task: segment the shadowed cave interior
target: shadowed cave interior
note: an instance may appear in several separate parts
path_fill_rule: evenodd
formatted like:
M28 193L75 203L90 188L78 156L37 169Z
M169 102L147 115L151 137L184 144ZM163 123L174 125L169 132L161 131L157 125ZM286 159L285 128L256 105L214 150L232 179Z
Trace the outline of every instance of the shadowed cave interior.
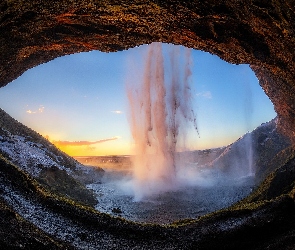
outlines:
M0 69L2 86L7 84L28 69L59 56L71 53L96 49L103 51L115 51L154 41L168 42L211 52L232 63L249 63L264 90L273 103L278 116L278 130L294 142L294 105L295 101L294 72L294 1L260 1L242 3L232 2L198 1L184 2L172 1L133 1L129 4L118 1L110 1L92 2L78 1L72 4L61 1L49 3L41 3L34 1L23 3L8 1L1 1L1 62ZM294 144L291 143L289 147L275 155L271 162L266 166L274 170L252 194L233 207L195 220L179 222L166 228L158 225L147 225L135 224L94 212L89 208L76 204L66 198L55 194L42 186L33 178L21 170L4 155L1 156L1 192L7 200L7 193L13 193L42 211L46 214L55 213L56 228L54 232L31 223L28 219L22 221L21 208L11 207L2 198L1 207L2 219L1 246L45 246L49 249L67 247L66 248L87 246L117 249L123 246L127 248L137 247L150 248L191 249L195 247L202 249L220 249L220 243L227 249L242 248L262 249L266 247L272 249L292 247L294 242ZM13 129L20 141L23 135L28 133L27 129L20 124L18 129L9 127L7 114L2 114L2 136L8 136ZM35 132L29 131L37 147L52 148L48 143L39 138ZM73 171L83 171L74 167L75 163L63 155L63 166L67 165ZM63 229L57 226L62 222L69 229L68 238L62 236ZM16 230L12 228L20 228L26 231Z

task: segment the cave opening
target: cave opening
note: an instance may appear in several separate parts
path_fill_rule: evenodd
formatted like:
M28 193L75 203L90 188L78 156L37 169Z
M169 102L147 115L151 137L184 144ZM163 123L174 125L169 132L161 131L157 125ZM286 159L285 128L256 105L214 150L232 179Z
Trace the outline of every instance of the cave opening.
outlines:
M117 51L156 41L185 45L191 48L200 49L217 55L231 63L248 63L255 73L263 89L274 105L278 118L273 121L270 127L264 125L258 134L257 141L270 154L263 154L263 148L259 151L262 155L256 174L265 180L253 193L234 206L202 217L196 220L184 220L168 226L136 223L111 217L82 207L70 201L62 200L48 192L48 187L40 193L33 180L29 179L11 163L17 158L8 158L8 154L1 154L1 211L4 216L0 231L2 235L0 245L4 248L11 247L30 246L37 249L50 248L71 248L116 249L120 248L167 249L221 249L279 249L292 248L294 240L294 167L295 162L294 137L295 120L294 105L295 96L294 83L294 64L291 59L294 58L294 1L249 1L242 4L238 1L204 1L144 1L99 1L64 1L42 2L33 1L3 1L0 5L1 53L0 76L0 86L6 85L29 69L58 57L84 51L98 50L103 51ZM1 111L1 125L0 136L1 146L11 146L15 157L21 153L24 146L32 145L30 149L37 153L45 149L49 151L42 164L51 165L50 152L57 152L46 140L42 140L33 132L29 131L30 137L28 141L20 135L28 129L12 120ZM35 105L24 109L31 114L46 114L46 106ZM58 160L74 168L62 170L71 172L75 167L66 156L59 155ZM48 172L47 178L59 173L61 177L66 177L64 171L60 174L57 167ZM293 146L282 148L286 143L283 134L292 140ZM28 210L35 210L37 216L32 220L28 214ZM114 208L113 213L120 214L120 208ZM9 135L8 128L18 136ZM20 164L25 164L28 159L23 158ZM42 181L46 180L46 169L42 169L45 175ZM91 197L84 193L83 197ZM69 198L70 193L64 195Z
M96 51L76 54L59 58L28 71L0 91L0 106L19 121L37 131L62 150L84 164L105 168L106 173L103 178L86 185L96 191L99 202L96 208L100 211L122 216L132 220L147 222L166 223L189 217L194 218L230 205L249 194L256 182L243 167L254 162L255 153L249 153L253 143L259 136L252 137L251 132L262 123L271 120L276 116L272 104L260 87L257 79L248 65L234 65L224 62L216 56L197 50L192 50L191 81L193 107L196 111L199 136L190 135L186 145L178 153L183 154L191 168L201 166L200 170L196 171L190 169L182 177L182 181L189 184L177 189L159 193L156 196L134 202L134 194L131 187L131 177L132 167L129 159L132 154L132 138L129 130L126 94L126 81L131 80L136 83L141 77L144 66L144 56L149 45L144 45L137 48L115 53L104 53ZM169 44L163 44L164 49L163 56L168 58ZM175 210L171 203L180 203L185 205ZM268 131L263 131L265 141L272 138L267 137ZM200 193L198 202L195 196ZM224 169L220 172L215 170L218 168ZM182 200L173 200L178 196ZM207 169L214 168L213 172ZM236 180L241 178L241 182Z
M37 131L44 136L48 135L52 141L78 141L109 138L120 136L121 129L114 133L109 133L107 128L102 125L109 119L113 123L120 122L118 128L122 127L128 131L127 118L127 104L125 87L127 79L126 72L132 68L135 79L139 77L139 68L143 68L141 57L146 46L113 53L105 53L97 51L86 52L60 57L54 60L36 67L27 71L20 77L1 89L1 107L19 121ZM239 65L230 64L209 53L196 50L193 50L193 61L192 70L195 74L191 77L193 91L194 107L197 111L197 116L203 118L198 120L198 125L202 134L198 140L197 150L228 145L247 132L253 130L262 123L273 119L276 115L272 104L261 88L255 75L248 65L243 64ZM103 151L98 155L113 154L126 154L129 152L112 152L108 153ZM78 134L79 128L84 131L95 131L84 135ZM75 119L84 121L84 127L76 124ZM124 116L125 122L113 119L122 116ZM135 70L131 60L139 64ZM69 155L80 156L75 152ZM59 124L59 126L53 126L53 122ZM93 134L98 135L94 139ZM225 137L224 132L228 132ZM124 112L120 109L124 108Z

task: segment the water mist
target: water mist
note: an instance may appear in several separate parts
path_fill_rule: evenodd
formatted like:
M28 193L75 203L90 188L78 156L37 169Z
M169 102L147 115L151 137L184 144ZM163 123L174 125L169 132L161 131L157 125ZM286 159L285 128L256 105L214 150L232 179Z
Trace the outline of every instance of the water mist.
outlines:
M253 163L253 159L254 155L253 148L252 133L250 133L250 131L252 127L252 123L253 109L254 111L253 104L253 100L251 87L248 79L246 78L243 85L244 85L244 90L246 94L245 96L244 103L244 108L245 120L246 128L248 132L245 136L246 145L245 146L245 152L248 163L248 176L254 176L255 174Z
M140 200L145 197L167 191L176 189L178 185L177 176L180 167L178 164L178 152L180 145L180 141L184 147L187 130L191 125L197 131L196 120L191 103L191 90L190 86L191 66L191 49L183 48L171 45L167 56L168 60L164 60L163 48L161 43L152 43L148 48L146 56L143 76L135 86L128 85L128 97L130 109L130 126L132 135L134 140L135 149L133 160L133 182L134 196L135 200Z

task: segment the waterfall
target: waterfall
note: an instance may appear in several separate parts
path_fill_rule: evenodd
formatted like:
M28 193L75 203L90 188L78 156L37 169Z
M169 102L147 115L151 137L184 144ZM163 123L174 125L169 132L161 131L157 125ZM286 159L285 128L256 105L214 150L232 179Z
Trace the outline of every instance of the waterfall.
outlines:
M171 190L177 189L177 173L180 167L177 160L180 147L184 147L188 128L191 126L197 131L196 118L192 106L192 97L190 84L191 68L191 49L170 45L166 56L164 56L163 48L161 43L152 43L148 48L146 53L144 70L142 79L138 79L136 86L127 85L127 89L130 111L130 127L135 146L134 151L134 156L132 161L133 167L133 176L135 200L140 200L147 196Z

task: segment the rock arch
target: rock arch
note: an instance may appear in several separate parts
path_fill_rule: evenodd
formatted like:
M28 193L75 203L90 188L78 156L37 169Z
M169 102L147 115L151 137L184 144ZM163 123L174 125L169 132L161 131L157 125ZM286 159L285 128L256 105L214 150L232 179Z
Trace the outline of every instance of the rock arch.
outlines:
M274 105L279 117L280 130L294 140L295 134L295 0L227 0L201 0L189 1L167 0L80 0L70 1L62 0L44 1L40 0L18 1L2 0L0 4L0 86L4 86L19 76L28 69L63 55L84 51L97 50L109 52L126 49L139 45L156 41L178 44L212 53L231 63L248 63L256 74L262 87Z

